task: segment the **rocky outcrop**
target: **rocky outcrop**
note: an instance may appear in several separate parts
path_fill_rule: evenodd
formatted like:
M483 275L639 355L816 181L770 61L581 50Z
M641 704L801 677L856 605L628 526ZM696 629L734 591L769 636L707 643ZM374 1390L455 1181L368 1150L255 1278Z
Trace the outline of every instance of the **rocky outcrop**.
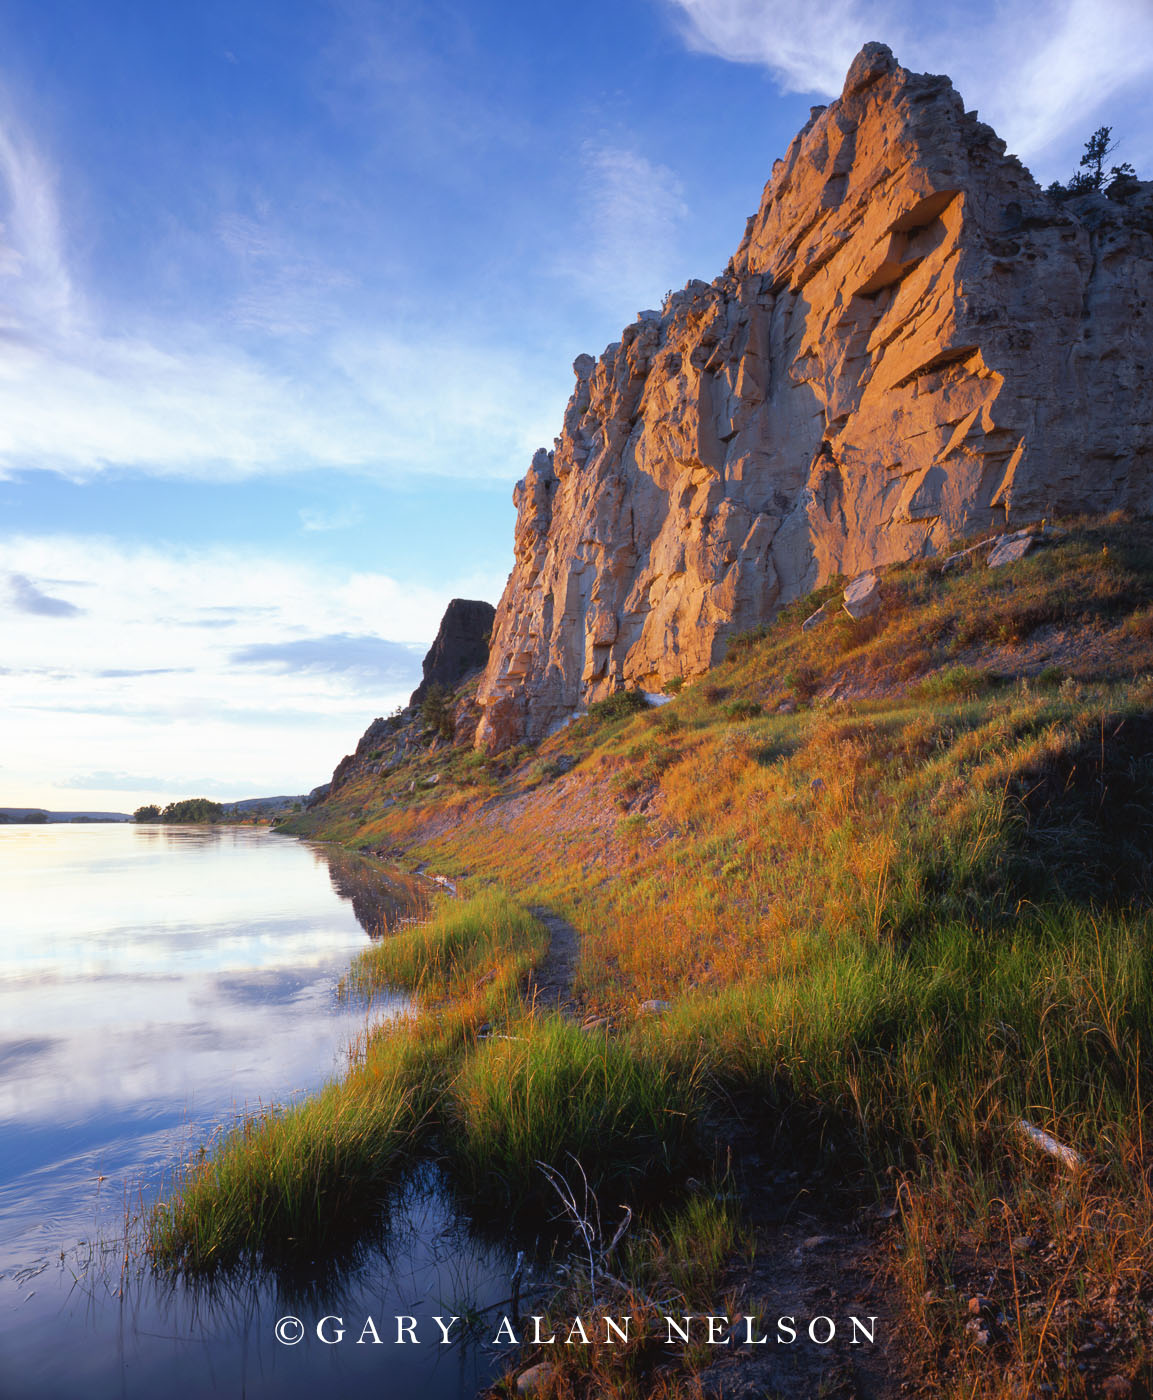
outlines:
M442 618L436 639L422 662L423 679L410 698L410 707L421 704L430 686L436 684L449 691L466 675L485 666L489 656L489 641L495 618L495 609L487 601L452 599Z
M944 549L960 533L1003 529L1059 512L1149 506L1153 450L1153 320L1153 185L1130 185L1123 201L1092 194L1060 202L1045 194L992 130L965 108L947 78L906 72L884 45L868 44L853 63L840 98L813 114L774 171L726 273L711 283L691 282L656 311L645 311L597 361L584 354L575 361L576 387L553 451L540 450L516 490L515 566L498 609L489 663L477 696L483 708L477 741L493 749L542 736L587 703L625 685L655 691L670 677L699 674L722 657L728 635L771 619L780 606L829 578Z
M479 714L471 689L460 684L486 665L495 611L491 604L477 600L454 599L446 606L435 641L422 662L423 680L411 696L408 707L388 717L376 717L362 735L353 753L341 758L329 783L310 792L304 806L310 810L366 773L375 777L396 768L408 755L449 742L444 733L437 735L420 708L430 688L435 685L450 693L446 699L453 743L469 745L474 741Z

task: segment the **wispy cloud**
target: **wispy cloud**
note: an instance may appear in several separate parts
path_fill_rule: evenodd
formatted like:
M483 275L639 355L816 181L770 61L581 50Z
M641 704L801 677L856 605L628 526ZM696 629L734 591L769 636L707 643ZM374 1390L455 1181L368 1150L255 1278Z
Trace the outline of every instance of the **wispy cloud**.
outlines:
M186 795L235 798L239 789L236 783L195 774L185 777L178 771L167 776L145 775L116 770L112 771L97 771L74 776L58 784L64 790L138 794L142 792L165 793L173 791L184 791Z
M144 790L166 791L173 785L171 778L131 774L121 771L98 771L72 777L59 785L69 790L134 793Z
M164 667L162 668L114 669L104 669L95 673L99 679L112 679L135 678L148 676L182 674L192 674L192 667Z
M911 0L813 0L800 8L790 0L665 0L676 14L689 47L731 60L765 65L787 90L833 96L840 91L848 62L865 40L887 41L907 68L948 73L964 97L1026 160L1067 158L1070 139L1078 146L1094 123L1094 114L1108 109L1124 91L1139 92L1153 74L1153 7L1145 0L1028 0L959 11L947 6L929 7Z
M42 615L11 610L4 617L4 724L0 729L0 802L68 806L59 792L85 774L121 775L93 805L119 805L133 794L137 803L227 790L226 796L304 791L325 780L373 717L406 702L449 597L497 597L503 578L446 577L438 589L404 583L386 574L311 564L293 554L247 553L241 564L229 549L154 549L90 536L9 537L2 542L4 570L38 582L60 576L63 557L71 580L85 585L89 612L67 624L67 646ZM225 631L196 625L212 621L232 623ZM236 603L239 568L246 601ZM126 782L135 772L143 776L137 789ZM163 786L150 775L169 775Z
M8 576L13 605L18 611L39 616L60 617L75 617L84 613L83 609L65 600L51 596L42 591L31 579L22 574L13 573Z
M541 368L528 348L501 342L497 331L454 318L450 328L417 303L377 320L356 313L356 278L342 267L324 264L287 238L274 220L229 214L216 226L217 242L231 253L240 290L210 315L167 318L162 324L97 311L98 299L85 297L69 262L67 191L49 159L0 99L0 476L25 468L50 468L81 480L113 467L131 467L152 474L224 479L319 467L338 467L385 479L421 474L507 479L555 429L568 388L562 364Z
M234 212L221 218L219 226L220 240L235 258L242 276L243 291L234 298L231 310L233 319L241 328L258 330L277 336L307 335L335 322L341 312L331 293L352 286L355 280L349 273L301 250L272 220L261 220Z
M67 265L57 201L55 175L27 133L22 131L0 96L0 181L7 195L0 223L0 272L7 309L0 314L0 334L20 334L21 322L29 319L58 325L70 322L74 308L74 289Z
M393 642L376 636L339 633L284 642L255 644L231 653L231 661L236 665L265 667L280 674L297 673L354 673L363 681L396 685L419 679L425 647Z
M896 6L875 0L812 0L801 7L789 0L666 0L680 15L682 32L690 48L735 61L765 64L786 90L832 95L840 91L848 63L866 40L884 38L897 30Z
M576 281L589 296L620 311L635 303L636 309L656 305L676 276L678 230L688 212L681 183L673 171L624 144L586 142L582 151L585 217L579 247L565 257L561 272Z

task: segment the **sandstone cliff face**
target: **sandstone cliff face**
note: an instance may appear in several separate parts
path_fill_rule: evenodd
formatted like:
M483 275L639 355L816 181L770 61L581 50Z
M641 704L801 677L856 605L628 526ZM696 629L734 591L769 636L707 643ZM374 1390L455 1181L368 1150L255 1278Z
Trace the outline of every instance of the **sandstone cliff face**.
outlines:
M774 171L730 267L712 283L694 282L639 318L597 361L584 354L573 364L577 382L554 451L539 451L517 490L516 562L496 616L489 663L477 697L483 708L477 742L493 748L540 737L578 708L624 685L656 690L670 677L700 673L721 658L728 635L770 619L781 606L829 577L937 551L962 532L1015 525L1059 512L1150 506L1153 474L1153 185L1139 186L1122 205L1095 194L1060 203L1045 195L989 127L967 112L947 78L908 73L884 45L870 44L853 62L840 99L814 113Z

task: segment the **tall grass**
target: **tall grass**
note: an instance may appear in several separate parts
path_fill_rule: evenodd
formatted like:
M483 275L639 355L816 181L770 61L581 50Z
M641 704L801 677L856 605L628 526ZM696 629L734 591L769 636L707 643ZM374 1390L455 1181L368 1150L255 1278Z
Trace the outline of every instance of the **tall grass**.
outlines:
M508 1038L487 1041L464 1062L452 1086L450 1114L459 1131L453 1134L456 1168L475 1190L497 1188L512 1198L540 1189L539 1162L563 1166L578 1161L594 1186L606 1180L648 1175L671 1173L690 1139L699 1107L699 1079L691 1062L674 1065L669 1057L654 1058L602 1032L585 1032L556 1014L547 1014L517 1022Z
M484 985L496 984L496 990L512 991L548 949L548 934L541 922L497 887L486 889L466 901L441 904L431 920L405 929L373 944L354 960L345 988L366 995L382 987L401 987L415 991L425 1001L465 996L484 978Z
M426 998L458 992L458 1000L441 1014L404 1019L370 1034L345 1078L298 1104L248 1117L185 1167L149 1222L149 1249L157 1263L197 1271L250 1259L300 1258L377 1214L390 1189L398 1185L418 1152L430 1150L436 1129L443 1122L449 1086L484 1016L509 1009L518 983L548 942L540 921L499 892L489 891L470 901L443 905L428 923L387 938L364 953L351 972L351 985L364 992L383 985L410 987Z
M364 1062L344 1080L295 1105L247 1118L185 1168L168 1197L156 1207L149 1223L149 1251L156 1263L197 1273L248 1259L265 1263L302 1258L336 1242L342 1232L369 1223L423 1141L428 1105L427 1083L431 1057L416 1035L403 1029L377 1038Z

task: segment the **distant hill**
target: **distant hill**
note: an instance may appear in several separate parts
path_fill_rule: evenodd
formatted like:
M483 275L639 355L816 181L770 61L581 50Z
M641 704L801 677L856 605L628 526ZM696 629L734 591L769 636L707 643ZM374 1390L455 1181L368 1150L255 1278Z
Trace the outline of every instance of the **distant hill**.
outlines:
M117 812L93 811L48 811L44 809L23 807L0 807L0 824L92 823L125 822L132 820L128 814Z
M307 795L290 796L283 795L245 799L221 804L226 812L241 815L278 814L291 811L298 806L303 806Z

